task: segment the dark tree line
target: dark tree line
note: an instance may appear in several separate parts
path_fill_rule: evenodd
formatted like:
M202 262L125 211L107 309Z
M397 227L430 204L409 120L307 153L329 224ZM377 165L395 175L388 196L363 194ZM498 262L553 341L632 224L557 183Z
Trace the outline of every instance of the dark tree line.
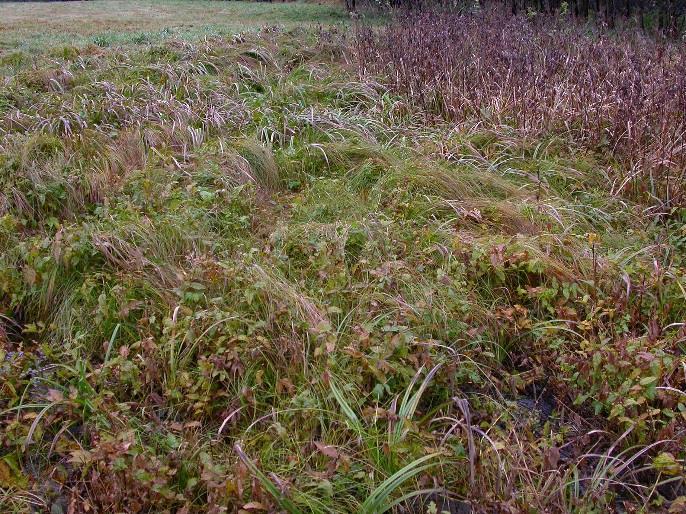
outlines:
M645 30L657 30L665 33L680 34L686 31L686 0L380 0L345 0L346 8L350 11L355 11L357 3L384 4L392 8L421 9L437 6L444 7L458 7L478 4L482 6L501 6L514 15L539 14L566 14L581 20L590 19L614 28L619 21L633 23Z
M649 25L653 28L666 31L676 31L682 27L686 13L686 0L506 0L510 5L512 14L517 14L529 12L553 13L565 10L577 18L587 19L592 18L606 23L612 28L618 20L636 20L644 30Z

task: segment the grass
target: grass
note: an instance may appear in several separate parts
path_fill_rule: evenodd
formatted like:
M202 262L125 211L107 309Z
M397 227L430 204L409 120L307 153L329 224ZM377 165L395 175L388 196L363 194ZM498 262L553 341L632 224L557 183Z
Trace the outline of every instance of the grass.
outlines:
M280 27L197 40L172 37L140 45L51 47L6 67L0 97L0 501L2 512L376 512L591 512L678 509L683 502L686 281L684 215L679 209L668 218L655 216L639 201L611 193L601 155L552 132L528 137L512 126L444 122L399 91L384 74L360 76L347 29Z
M304 24L318 24L329 25L345 23L349 18L339 7L326 2L276 2L272 3L235 1L223 2L204 0L190 2L182 0L95 0L87 2L56 2L0 3L0 58L18 50L30 53L57 46L94 44L100 46L123 45L131 44L138 45L170 39L186 39L195 40L206 37L225 36L248 30L255 30L265 25L282 25L290 28Z
M683 141L686 125L686 99L680 92L686 90L683 46L676 41L664 40L626 28L610 31L563 15L555 16L512 17L505 8L488 8L475 12L415 12L397 16L381 30L359 26L355 39L360 73L387 74L394 89L422 106L426 112L460 124L487 124L495 127L508 126L520 132L520 138L540 139L553 134L603 157L611 192L650 204L656 214L667 214L684 204L682 188L686 166Z

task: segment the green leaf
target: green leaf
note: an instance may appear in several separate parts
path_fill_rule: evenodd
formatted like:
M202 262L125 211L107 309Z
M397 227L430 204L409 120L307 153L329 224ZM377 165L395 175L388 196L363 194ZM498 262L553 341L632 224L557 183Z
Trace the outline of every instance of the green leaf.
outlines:
M657 377L651 376L649 377L645 377L640 380L640 385L645 386L646 386L655 382L656 380L657 382Z
M279 506L291 514L304 514L290 499L284 496L274 484L252 461L243 451L237 443L234 448L234 449L240 459L250 471L259 481L264 489L272 495Z
M388 503L389 496L404 483L424 471L436 465L436 463L426 463L440 454L434 453L425 456L415 460L398 471L379 485L367 498L360 508L359 514L380 514L392 508L394 502Z
M662 452L653 459L652 466L658 471L667 475L675 476L681 474L683 470L682 466L672 454L668 452Z

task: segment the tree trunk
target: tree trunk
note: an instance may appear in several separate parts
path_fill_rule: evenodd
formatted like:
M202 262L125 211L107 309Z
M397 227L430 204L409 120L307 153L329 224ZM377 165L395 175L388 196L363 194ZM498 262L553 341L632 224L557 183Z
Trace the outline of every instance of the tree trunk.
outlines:
M615 24L615 0L606 0L606 22L610 28L614 28Z

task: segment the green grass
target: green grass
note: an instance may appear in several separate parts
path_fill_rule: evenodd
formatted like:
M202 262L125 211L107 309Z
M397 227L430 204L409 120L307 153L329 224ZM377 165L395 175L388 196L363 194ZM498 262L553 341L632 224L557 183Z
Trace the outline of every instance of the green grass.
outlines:
M328 25L345 24L349 21L346 11L337 4L308 2L246 2L242 1L182 0L95 0L87 2L13 3L0 3L0 58L19 50L30 54L59 46L82 46L93 44L98 46L143 45L171 39L180 40L194 40L221 36L225 37L267 25L278 25L290 28L302 25Z
M595 158L558 137L541 144L520 139L514 129L482 123L457 127L431 123L423 112L390 93L382 82L360 82L350 67L351 52L340 29L272 29L199 41L171 39L120 48L70 47L33 56L28 63L7 64L0 97L0 508L9 512L85 510L111 512L282 510L290 512L382 512L403 507L415 513L455 509L604 512L622 503L637 509L676 504L683 491L684 361L682 321L686 318L685 235L682 217L660 222L644 215L642 207L611 196Z

